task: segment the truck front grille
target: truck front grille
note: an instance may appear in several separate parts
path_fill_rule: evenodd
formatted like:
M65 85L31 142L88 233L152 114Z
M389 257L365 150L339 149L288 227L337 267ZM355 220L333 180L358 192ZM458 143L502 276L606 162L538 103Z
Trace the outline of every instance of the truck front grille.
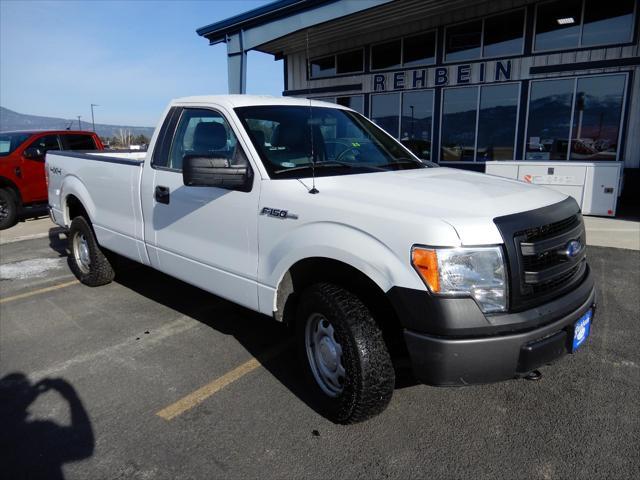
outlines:
M579 216L576 214L560 221L539 227L530 228L520 233L524 235L527 242L532 242L552 237L567 230L574 228L580 221Z
M507 254L510 277L510 311L519 311L534 307L560 296L576 286L583 278L587 269L586 256L586 239L583 221L575 201L568 199L558 204L528 212L498 218L494 220L503 237ZM566 255L567 244L576 239L583 247L575 256Z

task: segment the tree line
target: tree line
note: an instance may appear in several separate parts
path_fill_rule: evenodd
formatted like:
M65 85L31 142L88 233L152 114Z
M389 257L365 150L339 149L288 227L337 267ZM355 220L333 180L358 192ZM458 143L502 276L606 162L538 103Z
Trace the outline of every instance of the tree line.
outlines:
M117 148L128 149L131 145L148 146L150 139L142 133L136 136L125 130L120 130L117 135L111 137L103 136L101 138L102 143L111 147L112 148Z

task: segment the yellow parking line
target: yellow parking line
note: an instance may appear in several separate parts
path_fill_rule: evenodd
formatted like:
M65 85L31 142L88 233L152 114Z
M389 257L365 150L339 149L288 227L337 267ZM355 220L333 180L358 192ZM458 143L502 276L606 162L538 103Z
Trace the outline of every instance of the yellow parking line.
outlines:
M80 282L77 280L72 281L44 288L33 291L15 295L4 298L0 298L0 304L2 304L21 299L30 297L44 293L68 287L79 283Z
M227 386L260 367L262 362L266 362L275 357L289 346L289 342L284 342L265 352L261 357L261 361L255 358L249 360L220 377L189 394L181 399L157 412L156 415L168 421L195 407L202 402Z

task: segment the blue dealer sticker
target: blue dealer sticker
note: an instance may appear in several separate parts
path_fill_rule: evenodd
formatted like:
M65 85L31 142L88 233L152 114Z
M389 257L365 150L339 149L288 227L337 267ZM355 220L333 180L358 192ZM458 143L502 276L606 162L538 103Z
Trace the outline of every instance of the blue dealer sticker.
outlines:
M590 308L580 319L576 321L574 328L574 334L573 338L572 351L576 350L585 342L589 335L590 331L590 326L593 312Z

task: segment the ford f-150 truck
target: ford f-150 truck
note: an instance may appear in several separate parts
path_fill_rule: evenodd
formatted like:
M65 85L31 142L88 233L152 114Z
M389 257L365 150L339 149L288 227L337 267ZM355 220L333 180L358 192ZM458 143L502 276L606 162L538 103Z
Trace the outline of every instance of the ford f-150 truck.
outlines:
M47 187L45 181L45 153L50 150L103 150L103 145L95 132L62 130L49 130L47 131L22 131L0 132L0 230L8 228L15 224L22 209L46 207L47 203Z
M209 96L177 99L168 107L146 154L51 152L47 155L50 210L55 223L68 227L71 268L80 281L93 287L114 279L113 252L154 268L248 308L292 325L304 372L317 401L317 408L335 422L350 423L364 420L384 410L394 390L396 359L409 358L417 379L431 385L470 385L522 377L580 347L588 336L595 306L594 280L586 260L584 223L574 199L535 185L425 163L365 117L345 107L310 100L244 96Z

